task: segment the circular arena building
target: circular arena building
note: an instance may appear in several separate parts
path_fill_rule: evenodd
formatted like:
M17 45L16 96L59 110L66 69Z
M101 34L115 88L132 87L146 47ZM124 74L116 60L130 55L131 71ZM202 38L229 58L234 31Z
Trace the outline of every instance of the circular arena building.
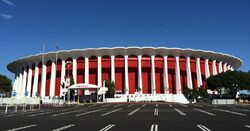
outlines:
M186 103L186 100L182 93L184 88L198 88L202 86L205 87L205 80L209 77L228 70L233 70L239 68L242 64L242 60L233 56L226 54L211 51L177 48L155 47L115 47L113 48L94 48L67 50L63 50L55 52L50 52L42 54L33 55L21 58L9 63L7 67L9 71L15 73L15 77L13 89L16 93L16 98L21 98L25 96L31 98L39 97L45 101L49 101L52 99L63 97L65 94L64 90L68 88L63 86L67 84L70 78L79 87L71 89L75 89L74 96L83 96L97 93L103 85L103 81L106 80L114 81L115 85L115 98L109 101L125 101L130 100L147 101L154 100ZM96 90L88 87L90 85L96 85Z

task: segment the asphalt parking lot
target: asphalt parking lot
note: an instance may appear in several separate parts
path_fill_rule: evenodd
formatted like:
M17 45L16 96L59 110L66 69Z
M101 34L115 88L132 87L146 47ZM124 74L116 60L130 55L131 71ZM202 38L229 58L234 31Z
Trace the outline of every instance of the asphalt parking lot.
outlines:
M59 131L63 130L100 131L188 131L223 131L227 130L234 131L241 131L250 130L250 105L228 105L220 106L204 104L188 104L186 105L174 103L126 103L112 104L106 103L108 104L95 104L75 105L63 107L42 107L41 110L28 111L24 112L23 111L13 112L13 110L6 114L4 112L4 108L0 108L0 130L10 130L14 131L18 130L39 131Z

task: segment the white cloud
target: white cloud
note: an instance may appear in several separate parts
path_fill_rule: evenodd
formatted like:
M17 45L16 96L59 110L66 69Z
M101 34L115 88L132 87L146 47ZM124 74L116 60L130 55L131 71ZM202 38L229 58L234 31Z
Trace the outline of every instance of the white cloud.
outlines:
M0 14L0 16L6 20L8 20L12 18L14 16L5 14Z
M16 7L16 4L8 0L3 0L1 1L10 6Z

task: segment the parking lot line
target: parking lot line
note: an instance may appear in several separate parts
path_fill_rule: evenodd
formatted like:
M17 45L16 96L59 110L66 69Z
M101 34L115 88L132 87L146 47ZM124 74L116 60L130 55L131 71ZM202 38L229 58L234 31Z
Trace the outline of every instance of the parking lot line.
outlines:
M109 125L101 129L100 131L106 131L110 129L116 125L114 124L109 124Z
M105 105L101 106L102 107L106 107L111 105L109 104Z
M204 104L207 106L214 107L219 107L215 105Z
M173 107L173 105L169 104L167 104L171 107Z
M244 109L232 108L235 110L243 111L250 112L250 110Z
M154 112L154 116L158 116L158 108L155 108Z
M215 110L216 110L229 113L242 116L248 116L245 114L241 113L227 110L215 108L212 109Z
M138 108L134 110L128 114L129 116L132 115L136 112L142 108Z
M243 125L247 128L250 128L250 125Z
M203 125L197 125L197 127L201 129L203 131L212 131Z
M187 105L181 104L180 105L184 107L189 107Z
M59 131L67 129L71 127L75 126L75 124L71 124L66 126L65 126L52 130L53 131Z
M28 115L28 117L32 117L37 116L48 114L55 112L58 112L56 111L50 111L48 112L43 112L41 113Z
M156 104L156 108L157 107L160 105Z
M174 110L178 112L178 113L182 115L187 115L185 113L176 108L173 108Z
M50 109L46 110L40 110L30 111L22 112L24 111L18 112L14 112L6 114L4 112L3 116L4 114L4 117L8 117L20 115L26 115L30 114L41 113L51 111L55 111L55 109Z
M63 111L67 111L72 109L62 109L64 110L60 110Z
M65 112L51 115L52 116L58 116L68 114L77 112L87 110L85 109L79 109L81 110L77 110Z
M195 110L209 115L213 116L217 115L206 111L195 108L192 108Z
M41 115L48 114L56 112L69 111L74 109L72 108L69 109L57 110L54 109L49 111L43 111L39 113L35 113L30 115L28 115L28 117L39 116Z
M151 127L150 131L158 131L158 125L156 124L152 124Z
M118 108L120 109L113 110L109 112L102 114L101 115L101 116L105 116L118 111L121 110L122 110L122 108Z
M104 108L95 110L87 112L86 112L79 114L78 114L74 116L79 116L86 115L92 113L97 112L101 110L102 110L106 109Z
M24 129L34 127L38 125L34 124L31 124L33 125L29 125L21 127L10 129L5 131L16 131Z
M147 105L145 104L144 104L140 107L145 107Z
M136 104L131 104L126 107L131 107L135 105Z
M93 105L87 106L89 107L93 107L97 105L95 104Z
M120 104L119 105L115 105L112 107L118 107L123 105Z
M195 104L193 104L194 106L199 107L203 107L203 106Z
M30 111L28 112L20 112L8 114L4 115L4 117L8 117L20 115L24 115L25 113L25 115L30 114L38 113L42 111Z

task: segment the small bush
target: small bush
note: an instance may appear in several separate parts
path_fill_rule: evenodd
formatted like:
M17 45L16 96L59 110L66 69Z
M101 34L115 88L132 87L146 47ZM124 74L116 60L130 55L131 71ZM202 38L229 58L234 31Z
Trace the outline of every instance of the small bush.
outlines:
M108 89L108 90L105 95L106 98L114 98L115 92L115 85L114 81L105 80L105 85Z
M185 86L184 89L184 95L189 101L193 101L195 99L197 100L201 98L203 99L207 98L208 94L207 96L207 90L201 86L202 87L194 87L193 89L189 89L189 88Z

